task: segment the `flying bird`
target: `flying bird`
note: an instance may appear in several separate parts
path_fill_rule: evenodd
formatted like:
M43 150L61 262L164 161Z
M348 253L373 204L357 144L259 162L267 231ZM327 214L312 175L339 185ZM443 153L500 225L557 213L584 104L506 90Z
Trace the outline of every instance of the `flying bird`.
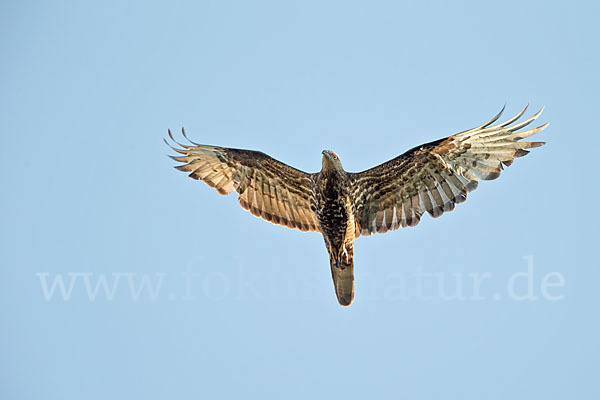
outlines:
M322 150L322 167L319 173L306 173L283 163L262 152L198 144L188 139L184 129L181 133L191 144L177 143L169 129L168 134L177 147L165 142L181 156L170 156L182 165L174 167L189 174L191 178L203 181L224 195L237 191L241 206L255 215L273 223L301 230L322 233L330 259L330 266L337 300L343 306L349 306L354 298L354 241L359 237L417 225L425 211L435 218L454 209L455 205L465 201L468 193L476 189L479 180L493 180L499 176L504 167L510 166L516 158L529 154L528 149L542 146L545 142L525 142L519 141L546 129L548 123L532 129L519 131L533 122L541 115L543 109L524 121L518 122L526 111L526 107L516 115L504 122L493 125L502 115L504 108L488 122L469 130L438 140L418 146L387 162L362 172L354 173L344 171L339 155L330 150Z

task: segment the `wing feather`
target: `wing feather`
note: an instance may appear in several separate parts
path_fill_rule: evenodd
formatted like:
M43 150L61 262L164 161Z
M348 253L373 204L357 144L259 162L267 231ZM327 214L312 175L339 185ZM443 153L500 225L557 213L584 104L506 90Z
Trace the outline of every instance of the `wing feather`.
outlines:
M186 133L182 130L184 136L193 145L185 145L176 141L169 129L169 136L176 146L166 143L181 156L170 156L176 161L182 163L174 168L187 172L191 178L203 181L224 195L238 191L240 205L255 215L275 224L279 224L304 231L319 231L319 225L315 210L314 180L316 174L310 174L293 168L261 152L204 145L198 144L188 139Z
M523 139L538 133L547 128L547 124L523 131L516 132L532 123L541 115L543 108L532 116L521 122L517 122L524 114L529 106L525 106L517 115L501 123L493 125L501 116L503 110L486 123L477 127L415 148L392 160L363 172L350 174L358 232L363 235L370 235L377 232L385 232L402 227L417 225L423 213L427 212L434 217L439 217L445 212L451 212L456 205L465 201L468 193L476 189L479 181L496 179L504 168L511 165L515 158L524 156L529 153L529 149L541 146L545 142L518 142ZM395 223L391 221L392 214L396 217Z

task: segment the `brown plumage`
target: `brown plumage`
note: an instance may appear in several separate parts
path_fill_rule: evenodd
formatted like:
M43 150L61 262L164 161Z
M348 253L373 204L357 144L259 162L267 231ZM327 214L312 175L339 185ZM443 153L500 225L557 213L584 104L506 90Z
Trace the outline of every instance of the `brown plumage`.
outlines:
M190 141L191 145L180 144L172 149L182 155L171 157L182 164L175 168L189 173L190 177L203 180L222 194L238 192L241 206L253 214L273 223L302 230L322 233L330 256L330 266L337 298L342 306L350 305L354 297L354 240L359 237L417 225L425 211L435 218L453 209L455 205L465 201L468 193L476 188L478 181L497 179L504 166L510 166L515 158L526 155L530 148L541 146L545 142L524 142L518 141L546 129L548 123L533 129L517 132L537 119L541 114L543 109L525 121L516 122L526 112L527 107L505 122L493 125L501 115L504 109L488 122L475 128L429 143L416 147L385 163L360 173L351 173L344 171L338 156L333 151L323 151L322 170L318 173L306 173L280 162L261 152L202 145Z

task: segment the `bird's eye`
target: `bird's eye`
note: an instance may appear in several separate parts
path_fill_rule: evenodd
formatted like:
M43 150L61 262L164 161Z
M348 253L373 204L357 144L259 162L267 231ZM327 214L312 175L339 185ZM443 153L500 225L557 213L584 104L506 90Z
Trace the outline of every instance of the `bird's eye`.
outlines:
M333 159L336 160L338 159L337 155L333 155Z

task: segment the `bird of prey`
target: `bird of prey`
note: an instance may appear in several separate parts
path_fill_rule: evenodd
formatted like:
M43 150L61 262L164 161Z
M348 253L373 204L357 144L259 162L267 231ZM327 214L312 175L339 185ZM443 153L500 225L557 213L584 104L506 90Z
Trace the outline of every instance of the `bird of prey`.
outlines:
M270 222L305 231L313 231L322 233L330 259L330 266L337 300L343 306L350 306L354 297L354 241L359 237L417 225L425 211L435 218L454 209L455 205L465 201L468 193L476 189L479 180L492 180L499 176L504 167L510 166L515 158L527 155L528 149L542 146L545 142L525 142L519 141L545 129L548 124L527 130L520 130L539 118L544 108L523 122L517 122L527 110L527 105L523 110L505 122L494 124L500 117L504 108L492 119L481 125L445 138L418 146L387 162L362 172L354 173L344 171L338 154L330 150L322 150L322 167L319 173L306 173L285 164L261 152L197 144L188 139L183 128L182 133L191 144L177 143L169 129L169 136L178 147L168 145L181 156L170 156L182 164L174 167L188 173L191 178L202 180L224 195L237 191L241 207Z

